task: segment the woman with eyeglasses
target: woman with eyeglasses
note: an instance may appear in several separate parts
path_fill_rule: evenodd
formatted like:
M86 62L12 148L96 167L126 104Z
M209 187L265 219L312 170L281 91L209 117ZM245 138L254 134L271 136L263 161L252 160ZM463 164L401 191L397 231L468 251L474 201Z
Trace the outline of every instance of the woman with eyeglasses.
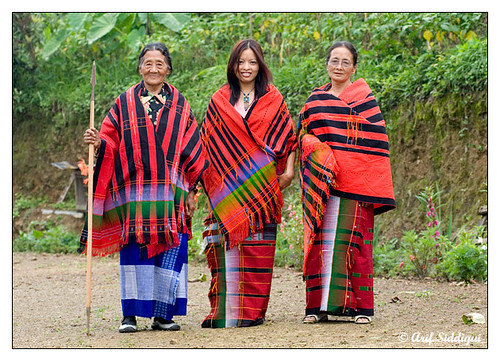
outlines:
M384 119L369 86L362 78L351 80L357 69L357 51L351 43L344 41L333 44L327 51L326 66L330 81L312 92L299 114L299 146L304 223L304 277L306 284L306 308L303 323L316 323L328 320L328 315L353 317L355 323L370 323L373 315L373 269L372 248L374 216L394 208L395 204L389 155L388 139Z

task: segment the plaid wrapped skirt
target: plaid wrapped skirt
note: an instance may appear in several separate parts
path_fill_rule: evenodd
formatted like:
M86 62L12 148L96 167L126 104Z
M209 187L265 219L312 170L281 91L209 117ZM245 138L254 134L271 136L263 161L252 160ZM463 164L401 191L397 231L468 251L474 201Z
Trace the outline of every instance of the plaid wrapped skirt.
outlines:
M186 315L187 306L188 250L188 235L183 233L180 237L180 245L147 259L147 251L145 247L141 247L136 243L131 243L123 247L120 252L121 301L123 316L135 316L148 318L159 317L169 320L175 315Z
M340 316L373 315L374 298L373 293L373 264L372 249L374 214L372 205L366 206L362 205L357 201L331 196L327 204L323 220L322 228L312 246L305 269L306 291L306 315L317 314L321 313Z
M221 328L255 326L263 323L267 309L270 295L276 240L276 224L265 224L262 230L253 234L233 248L228 249L226 243L221 241L218 231L217 223L211 223L204 232L206 245L205 253L212 278L208 295L211 308L210 312L201 325L205 328Z

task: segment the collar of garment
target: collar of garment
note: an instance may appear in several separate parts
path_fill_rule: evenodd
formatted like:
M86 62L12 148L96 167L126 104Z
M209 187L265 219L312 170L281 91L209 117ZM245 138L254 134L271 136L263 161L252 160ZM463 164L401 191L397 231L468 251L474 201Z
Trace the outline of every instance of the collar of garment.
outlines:
M141 101L143 104L147 104L149 102L153 100L154 101L156 100L163 104L165 104L168 94L168 88L165 82L163 85L158 95L159 96L157 96L153 94L142 84L142 88L140 93Z

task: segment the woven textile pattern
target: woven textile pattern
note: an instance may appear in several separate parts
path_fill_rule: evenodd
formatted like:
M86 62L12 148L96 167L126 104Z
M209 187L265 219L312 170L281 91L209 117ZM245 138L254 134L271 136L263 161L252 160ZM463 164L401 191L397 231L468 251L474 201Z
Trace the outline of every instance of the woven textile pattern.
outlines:
M202 155L201 140L196 121L186 100L174 87L166 83L168 94L164 105L158 112L156 125L154 125L140 100L140 93L143 86L143 81L120 95L104 120L100 129L101 145L95 166L93 216L93 255L106 255L117 251L130 242L135 242L146 248L150 257L171 248L179 245L179 233L190 233L190 225L184 214L184 201L188 191L200 178L203 170L207 165ZM86 220L80 242L81 250L85 251L88 233Z
M276 229L276 224L265 224L263 230L254 234L238 244L238 246L228 249L217 230L217 223L212 223L205 232L205 237L210 233L210 239L205 250L209 268L212 275L209 293L211 311L201 326L210 328L241 327L256 325L264 321L270 294L275 251Z
M122 312L124 316L159 317L170 320L174 315L186 315L187 307L188 247L188 235L184 234L180 236L180 245L150 258L142 258L140 247L135 243L127 244L120 252L120 268Z
M359 314L369 316L373 315L373 274L372 251L373 229L373 206L361 206L360 202L333 196L328 201L322 227L313 244L305 268L306 290L306 315L312 314L327 313L333 315L354 316Z
M208 106L207 114L202 126L202 136L204 157L209 160L209 168L203 173L203 183L209 200L211 211L207 219L216 218L221 232L229 240L229 247L233 247L255 231L255 224L272 223L280 223L283 201L277 175L283 173L288 155L296 148L296 138L293 130L294 126L282 96L274 86L269 85L266 93L252 104L244 119L229 101L230 95L229 85L225 85L214 94Z
M307 263L309 251L320 228L327 201L331 196L335 196L373 204L375 215L395 208L388 139L384 120L370 88L362 78L349 85L338 97L326 92L332 84L327 84L314 90L309 97L299 115L299 146L300 150L302 197L305 234L304 245L305 255L304 259Z

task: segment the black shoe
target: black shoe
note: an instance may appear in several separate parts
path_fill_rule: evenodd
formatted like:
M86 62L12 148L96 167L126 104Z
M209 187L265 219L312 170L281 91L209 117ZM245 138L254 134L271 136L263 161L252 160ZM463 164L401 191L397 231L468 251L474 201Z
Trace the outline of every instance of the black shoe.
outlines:
M161 330L172 331L176 331L180 330L180 325L171 320L166 320L162 318L158 317L155 317L153 322L151 326L153 330Z
M125 333L136 332L137 330L136 316L127 316L125 317L124 317L119 328L119 332L121 333Z

